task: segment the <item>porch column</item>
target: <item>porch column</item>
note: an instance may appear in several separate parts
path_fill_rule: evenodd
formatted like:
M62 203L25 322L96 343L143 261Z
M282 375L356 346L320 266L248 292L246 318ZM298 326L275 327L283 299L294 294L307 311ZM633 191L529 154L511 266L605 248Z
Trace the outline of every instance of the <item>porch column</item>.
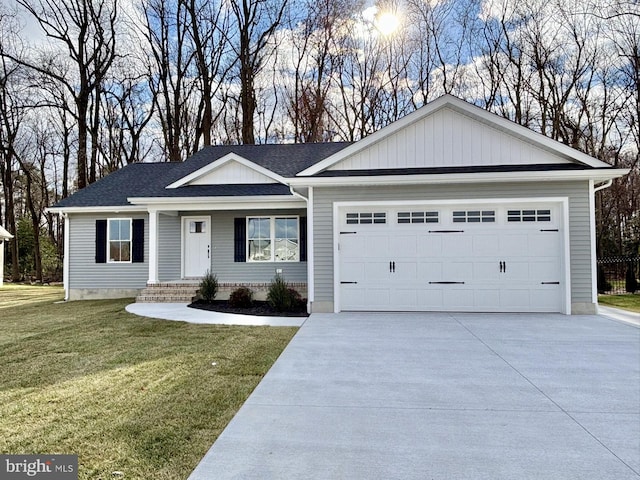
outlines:
M5 242L4 238L0 237L0 289L3 285L4 269L4 246Z
M158 283L158 218L159 212L154 209L148 209L149 217L149 275L148 284L154 284Z

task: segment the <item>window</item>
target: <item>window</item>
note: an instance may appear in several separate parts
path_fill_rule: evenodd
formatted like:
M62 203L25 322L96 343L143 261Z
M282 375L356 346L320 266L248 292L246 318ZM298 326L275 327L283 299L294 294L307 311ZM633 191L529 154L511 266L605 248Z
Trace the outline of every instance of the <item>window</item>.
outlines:
M495 222L495 210L475 210L473 211L453 211L453 223L491 223Z
M127 262L131 262L131 251L132 229L131 227L132 223L131 219L108 219L108 238L107 249L108 263Z
M361 212L355 213L346 213L346 224L386 224L386 212L378 212L374 213L368 212Z
M551 221L551 214L550 210L508 210L508 214L507 218L508 222L547 222Z
M190 221L189 225L189 229L190 233L206 233L206 222L204 221Z
M439 219L439 215L437 211L419 211L417 212L398 212L398 223L403 224L414 223L412 224L421 223L438 223Z
M247 217L247 261L254 262L283 261L300 261L299 235L299 217Z

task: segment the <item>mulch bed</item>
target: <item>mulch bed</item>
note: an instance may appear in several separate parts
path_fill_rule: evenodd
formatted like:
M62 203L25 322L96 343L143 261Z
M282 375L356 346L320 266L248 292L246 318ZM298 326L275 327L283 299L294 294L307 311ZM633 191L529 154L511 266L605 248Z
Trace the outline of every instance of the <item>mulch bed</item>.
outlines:
M189 307L204 310L228 313L258 316L271 316L294 317L307 317L308 313L304 310L293 312L279 312L275 310L265 301L254 301L252 306L247 308L231 307L227 300L215 300L212 302L207 302L202 300L198 300L188 305Z

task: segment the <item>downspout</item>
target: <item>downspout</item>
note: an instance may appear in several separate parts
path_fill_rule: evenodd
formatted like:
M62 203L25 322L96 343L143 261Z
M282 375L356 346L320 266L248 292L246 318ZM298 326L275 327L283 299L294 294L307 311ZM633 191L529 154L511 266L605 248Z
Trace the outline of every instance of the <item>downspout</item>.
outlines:
M596 188L593 180L590 181L590 189L592 193L589 198L590 208L593 213L590 220L591 226L591 246L592 266L591 270L592 276L592 301L595 306L597 312L598 298L597 271L596 229L595 193L602 190L610 187L613 183L613 179L610 179L597 187Z
M314 300L314 266L313 243L313 187L309 187L308 197L305 196L295 191L293 186L289 185L291 194L305 201L307 205L307 298L307 313L311 313L311 307Z
M609 179L608 181L603 184L599 186L594 188L593 193L595 193L601 190L608 188L612 185L613 181L613 179Z

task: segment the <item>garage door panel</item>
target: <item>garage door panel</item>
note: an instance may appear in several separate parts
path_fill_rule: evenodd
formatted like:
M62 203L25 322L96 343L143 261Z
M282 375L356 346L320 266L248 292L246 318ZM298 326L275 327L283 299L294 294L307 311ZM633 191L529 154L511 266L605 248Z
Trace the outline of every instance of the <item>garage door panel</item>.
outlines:
M472 252L474 256L496 256L500 254L500 236L496 234L492 234L488 235L474 235L472 243L473 247Z
M364 271L362 275L358 277L357 281L383 281L386 283L389 279L391 273L389 267L389 262L382 260L368 260L364 265Z
M443 303L443 293L442 288L428 288L421 291L417 299L417 305L419 309L424 310L434 310L439 308Z
M483 310L489 310L494 309L500 305L500 291L497 289L485 289L474 291L474 304L477 308L481 308Z
M471 255L473 250L473 236L468 234L448 234L443 240L446 247L442 248L441 256L447 258L455 258L461 255Z
M414 234L401 234L392 236L390 240L390 248L387 252L392 256L398 256L415 258L418 253L418 249L417 245L418 241L418 237Z
M465 309L474 308L474 303L475 299L473 290L469 288L462 288L462 286L450 285L443 289L443 301L445 309L450 310L455 310L456 308Z
M452 281L461 282L468 281L473 278L473 272L474 262L470 260L465 261L452 261L444 265L443 268L444 272L441 281Z
M428 283L430 281L438 281L443 278L443 265L441 261L437 261L435 262L421 262L417 264L417 268L416 279L422 280L424 283Z
M440 257L443 253L443 239L441 235L431 234L418 234L417 245L417 258Z
M529 248L529 235L525 233L515 233L503 232L498 241L499 248L498 249L498 255L504 257L518 257Z
M528 249L530 256L548 256L550 253L559 251L561 246L561 239L558 232L545 233L533 234L529 236Z
M499 280L501 274L498 260L489 260L487 261L478 261L473 263L473 271L472 280L475 282L489 281L492 282Z

